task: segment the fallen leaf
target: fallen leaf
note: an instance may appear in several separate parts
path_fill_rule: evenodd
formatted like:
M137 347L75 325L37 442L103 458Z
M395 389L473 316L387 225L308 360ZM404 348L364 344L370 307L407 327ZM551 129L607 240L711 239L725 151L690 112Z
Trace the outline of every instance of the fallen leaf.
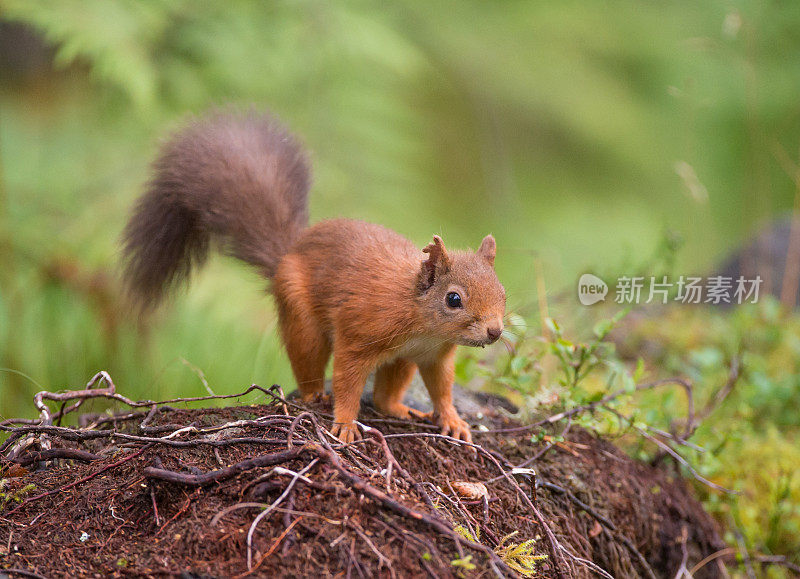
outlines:
M602 532L602 528L599 522L595 521L593 528L589 531L589 536L593 538L597 536Z
M488 499L489 495L488 490L483 483L474 483L462 481L451 482L451 484L456 493L463 498L474 500L480 499L484 497Z

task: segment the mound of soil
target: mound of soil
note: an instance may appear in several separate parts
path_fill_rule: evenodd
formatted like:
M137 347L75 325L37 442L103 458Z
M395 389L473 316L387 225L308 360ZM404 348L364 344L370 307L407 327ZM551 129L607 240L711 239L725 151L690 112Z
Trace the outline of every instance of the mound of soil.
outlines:
M608 442L575 427L562 443L553 438L535 441L531 432L497 416L489 432L475 432L477 450L437 435L431 425L384 419L368 408L362 410L363 423L371 427L360 442L344 449L316 425L328 425L326 404L300 405L263 390L268 404L208 409L159 408L84 421L81 429L23 426L2 446L4 456L24 444L25 450L1 461L0 522L0 575L63 577L152 576L214 577L259 576L433 577L513 575L524 570L537 577L642 576L673 577L682 565L688 569L723 546L715 524L682 484L663 471L632 460ZM510 474L512 467L532 459L534 472ZM694 577L718 576L714 564L704 566Z

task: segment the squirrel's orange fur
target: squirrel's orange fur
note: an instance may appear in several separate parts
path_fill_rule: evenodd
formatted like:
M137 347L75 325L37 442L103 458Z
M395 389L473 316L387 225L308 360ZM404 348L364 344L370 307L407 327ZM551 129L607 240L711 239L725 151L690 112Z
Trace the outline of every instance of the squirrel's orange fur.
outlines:
M361 394L368 375L375 370L374 403L381 412L401 418L422 415L402 404L403 394L418 368L433 401L433 416L445 433L470 441L470 428L458 415L451 400L456 345L483 346L498 340L503 328L505 293L494 272L495 240L487 235L477 252L448 252L438 235L422 252L403 236L378 225L347 219L328 220L307 227L307 196L310 180L305 154L292 137L268 115L219 111L189 124L165 144L155 164L155 175L129 221L124 235L125 279L132 293L145 308L155 306L164 292L204 261L211 239L222 240L226 251L253 265L272 280L271 290L277 302L281 332L299 389L305 400L322 394L326 364L333 354L334 433L345 443L358 438L356 424Z

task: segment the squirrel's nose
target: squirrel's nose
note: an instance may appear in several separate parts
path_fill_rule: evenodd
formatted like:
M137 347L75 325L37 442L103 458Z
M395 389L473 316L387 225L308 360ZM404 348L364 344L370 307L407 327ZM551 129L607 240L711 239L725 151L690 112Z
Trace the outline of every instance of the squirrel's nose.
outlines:
M487 328L487 334L491 342L493 342L500 338L500 337L502 333L502 328Z

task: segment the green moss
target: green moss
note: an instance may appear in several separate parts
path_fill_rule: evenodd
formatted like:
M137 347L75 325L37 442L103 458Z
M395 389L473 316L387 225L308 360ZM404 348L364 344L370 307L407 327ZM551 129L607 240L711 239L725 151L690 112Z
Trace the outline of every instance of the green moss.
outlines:
M32 484L28 484L16 490L6 492L5 489L11 486L9 479L2 479L0 482L0 511L2 511L10 502L21 503L27 495L37 489L36 485Z
M705 414L690 441L702 449L675 447L702 477L739 494L720 493L684 472L708 510L730 531L726 537L736 546L735 531L740 533L752 554L786 555L800 565L800 474L800 416L796 403L800 387L800 314L783 313L774 301L766 297L760 304L728 310L679 307L654 315L639 315L629 323L614 319L596 324L594 333L584 341L571 339L555 321L546 323L547 340L526 329L510 337L510 351L489 362L475 358L471 367L474 374L521 396L523 411L533 418L594 404L591 410L572 416L572 421L601 433L613 435L632 454L647 461L660 450L641 435L684 428L688 408L686 394L676 383L634 393L636 383L679 377L691 382L696 415ZM741 361L736 382L721 402L717 397L729 379L733 357ZM625 393L606 405L597 404L604 397L617 390ZM610 343L604 339L615 325L616 342ZM543 436L542 432L531 434L535 441ZM639 357L639 352L647 352L646 360Z

